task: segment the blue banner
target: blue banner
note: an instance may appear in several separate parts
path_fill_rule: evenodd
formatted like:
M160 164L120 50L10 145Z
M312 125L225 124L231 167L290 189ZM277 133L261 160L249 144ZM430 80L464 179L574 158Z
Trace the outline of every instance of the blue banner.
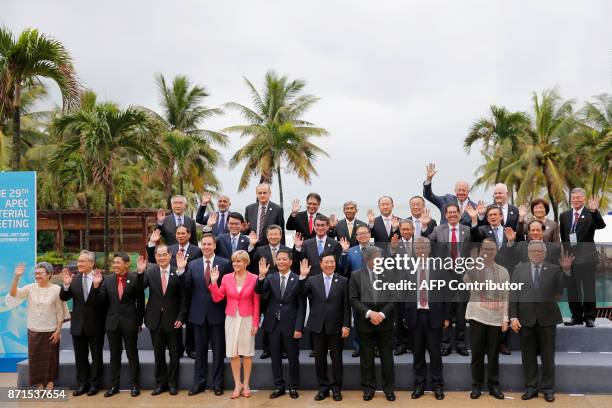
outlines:
M34 267L36 260L37 237L36 232L36 172L2 172L0 176L0 354L27 353L26 303L22 302L18 304L7 304L6 299L13 278L15 265L24 262L26 270L19 284L21 286L34 281Z

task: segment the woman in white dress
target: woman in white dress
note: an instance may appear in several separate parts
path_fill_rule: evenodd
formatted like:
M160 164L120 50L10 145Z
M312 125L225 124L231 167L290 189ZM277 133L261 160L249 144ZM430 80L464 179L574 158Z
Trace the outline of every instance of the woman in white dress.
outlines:
M209 289L215 303L227 298L225 327L226 349L226 356L231 359L231 365L235 386L234 391L231 396L232 399L238 398L241 394L245 397L250 397L251 393L249 385L252 366L252 357L255 352L255 338L259 325L259 296L254 290L258 279L257 275L250 273L246 269L250 262L249 254L243 250L235 251L231 258L234 272L223 275L220 286L218 284L219 272L218 267L213 268ZM244 379L241 383L241 365L244 370Z

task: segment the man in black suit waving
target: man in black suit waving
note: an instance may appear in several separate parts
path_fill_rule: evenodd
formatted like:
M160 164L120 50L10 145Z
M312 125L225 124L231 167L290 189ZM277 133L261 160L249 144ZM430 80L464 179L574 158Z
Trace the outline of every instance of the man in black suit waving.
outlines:
M172 266L176 267L176 255L180 252L189 260L197 259L202 257L202 253L199 247L190 242L191 235L186 225L181 225L176 228L175 236L177 243L173 245L168 245L168 249L171 256L170 263ZM160 243L161 233L160 229L155 229L150 236L147 246L147 250L148 262L152 263L156 263L155 252L155 247Z
M389 243L393 234L398 235L399 222L399 218L392 213L394 206L393 199L389 196L381 196L378 201L378 205L381 215L376 216L373 210L368 210L368 224L371 229L371 234L374 239L374 242L382 248L385 249L384 243Z
M270 201L271 191L270 185L266 183L261 183L256 188L257 202L246 207L245 212L245 220L247 221L248 229L245 233L248 233L252 231L256 232L259 244L263 245L267 244L266 231L269 226L274 224L280 226L283 232L282 234L281 243L285 244L285 222L283 209L278 205Z
M159 208L157 215L157 227L160 231L166 245L171 245L178 244L175 237L176 233L176 228L181 225L185 225L189 231L190 235L190 241L193 245L197 245L196 224L194 220L185 214L185 211L187 207L187 201L185 197L180 195L176 195L171 198L171 206L172 210L170 214L166 216L165 210Z
M276 255L276 265L278 269L277 273L268 274L270 266L263 257L259 262L259 278L255 289L255 293L268 295L268 303L262 328L267 332L270 343L275 390L269 396L273 399L285 394L287 388L282 371L282 349L286 351L289 362L289 380L288 385L290 397L295 399L299 396L297 390L299 383L299 340L302 336L304 324L306 306L300 288L298 275L290 271L292 260L292 252L287 249L280 249Z
M321 269L319 259L320 255L325 251L331 252L336 255L336 259L340 259L343 249L340 243L327 235L330 224L329 218L323 215L318 214L314 222L314 226L315 236L304 241L302 235L296 232L294 243L294 255L298 261L306 258L311 266L310 276L321 273Z
M317 234L314 229L314 222L318 213L321 201L321 198L319 194L312 192L306 196L306 211L300 211L300 202L297 198L292 201L292 212L287 220L286 229L295 231L301 235L305 240L313 237Z
M359 244L356 233L357 227L360 225L367 225L366 223L356 218L356 216L358 209L357 203L353 201L348 201L343 204L343 211L345 218L337 222L335 215L330 215L330 227L331 229L329 235L334 237L339 241L344 238L348 240L351 248Z
M343 380L343 365L342 358L343 340L349 336L351 317L349 295L349 280L336 272L336 257L334 253L325 251L320 256L320 261L322 273L308 278L310 267L306 258L300 264L300 280L305 296L309 299L310 309L307 326L311 332L313 338L315 357L315 367L320 390L315 397L315 401L320 401L328 397L331 389L334 401L342 401L341 389ZM327 375L327 358L328 350L332 361L332 381L330 382Z
M244 250L250 253L254 249L257 242L257 235L253 230L248 236L241 233L242 227L244 223L244 218L239 212L230 212L228 215L228 225L229 231L228 233L220 234L217 238L216 254L221 257L227 259L231 259L232 254L238 250Z
M103 351L106 310L104 300L100 297L90 296L92 291L94 278L102 279L101 273L93 269L95 265L95 253L83 249L79 255L77 262L78 273L73 276L66 270L64 274L63 283L60 293L60 300L67 301L73 298L73 306L71 314L71 324L70 331L72 336L75 359L77 382L77 387L73 393L74 397L86 393L90 396L97 394L101 386L103 367L102 355ZM93 359L90 366L88 357L90 351Z
M167 391L172 395L176 395L178 391L179 359L182 352L181 340L182 334L181 328L187 316L188 301L185 290L176 273L176 267L170 264L170 253L167 245L158 245L155 249L156 264L147 264L145 258L141 256L138 261L138 273L144 273L144 288L149 287L149 296L145 311L144 323L149 330L154 348L156 386L151 395L157 395ZM179 253L178 258L184 268L186 260L184 255ZM166 362L166 347L169 352L170 358L169 371Z

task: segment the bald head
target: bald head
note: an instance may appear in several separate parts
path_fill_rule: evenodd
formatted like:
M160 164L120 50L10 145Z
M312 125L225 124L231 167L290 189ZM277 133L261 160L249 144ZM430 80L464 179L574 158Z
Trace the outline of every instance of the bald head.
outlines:
M508 200L508 187L503 183L499 183L494 186L494 188L493 195L495 204L500 205L502 206L506 204Z
M471 189L469 183L465 181L461 180L455 183L455 194L457 198L461 201L465 201L468 197Z

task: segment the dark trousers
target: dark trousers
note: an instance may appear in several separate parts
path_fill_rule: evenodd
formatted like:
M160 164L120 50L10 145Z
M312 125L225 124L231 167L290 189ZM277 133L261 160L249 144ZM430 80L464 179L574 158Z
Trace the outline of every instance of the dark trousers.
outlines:
M107 336L109 344L110 354L111 382L113 387L120 387L121 358L124 345L128 360L130 372L130 380L133 387L140 387L140 375L139 358L137 345L138 333L138 329L132 329L128 330L118 329L119 330L108 331Z
M394 331L394 347L403 347L407 349L412 349L411 338L409 331L404 322L405 318L405 313L406 309L404 303L399 303L398 301L394 314L395 318Z
M182 355L184 351L188 353L195 350L195 339L193 327L193 324L192 324L188 322L186 325L184 343L181 343L181 350L180 355Z
M180 342L182 333L182 329L174 329L170 331L166 331L160 326L155 330L151 330L150 333L154 349L155 367L155 375L157 386L165 386L178 387L179 364L182 348ZM166 362L166 349L168 349L170 358L169 367Z
M353 337L352 344L355 351L359 352L360 348L360 345L359 338L357 335L353 335ZM355 310L353 309L352 308L353 322L357 322L357 318L355 316ZM356 329L355 324L353 324L353 329L351 330L355 333L357 332Z
M274 384L276 388L285 388L286 384L283 376L282 359L282 353L284 349L287 354L289 366L289 375L288 388L291 389L297 388L299 384L299 351L298 340L288 336L284 336L281 332L280 328L280 324L277 324L272 332L268 332L269 336Z
M469 331L470 329L471 357L471 362L472 382L473 386L481 387L484 383L484 366L485 354L487 358L487 381L489 388L499 386L499 358L500 336L501 328L498 326L492 326L484 324L475 320L470 320Z
M360 343L360 354L361 382L364 392L375 390L376 386L375 358L374 349L376 345L379 350L380 354L382 381L382 390L387 393L394 390L394 368L393 345L393 330L391 326L390 329L358 332Z
M427 374L425 352L428 351L430 362L431 384L433 389L442 388L444 384L442 370L442 364L441 349L440 345L442 336L442 328L436 329L430 328L429 319L429 310L419 310L417 313L417 324L414 330L413 355L413 365L415 385L425 387L427 380Z
M193 324L195 341L196 357L194 367L194 385L206 384L208 363L208 347L210 342L212 349L213 360L212 377L212 388L223 388L223 376L225 349L225 341L224 324L212 325L206 321L201 325Z
M467 303L468 302L460 301L451 303L451 323L448 328L444 329L442 338L441 347L445 350L451 350L454 342L455 348L465 348L465 334L466 324L465 315ZM454 331L453 328L453 322L454 324Z
M569 305L573 318L582 320L595 319L596 315L595 275L597 263L586 263L584 264L577 264L572 267L571 282L568 287L568 295Z
M343 341L340 334L327 334L323 333L310 333L313 338L315 355L315 366L317 378L319 385L319 391L324 393L329 392L330 388L334 392L340 392L342 387L343 379L343 362L342 357ZM328 369L327 359L328 349L330 355L332 366L332 381L330 382L327 375Z
M101 387L103 368L103 358L102 360L104 341L104 334L94 336L88 336L84 335L72 336L75 359L77 382L77 388L85 386L97 389ZM91 352L91 366L89 362L89 355Z
M536 391L550 392L554 391L555 379L555 348L556 326L540 326L536 323L533 327L522 326L520 333L522 360L526 389ZM538 388L538 374L537 359L538 351L539 351L542 364L541 367L541 381Z

